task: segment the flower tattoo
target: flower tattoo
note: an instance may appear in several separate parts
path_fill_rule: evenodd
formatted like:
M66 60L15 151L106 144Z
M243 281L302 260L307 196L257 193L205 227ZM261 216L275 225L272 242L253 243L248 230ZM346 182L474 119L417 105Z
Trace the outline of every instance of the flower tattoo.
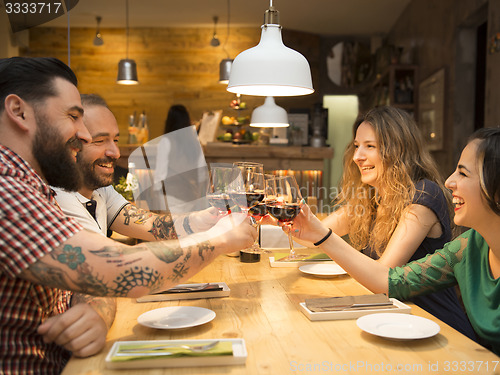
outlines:
M81 247L73 247L69 245L65 245L63 248L62 253L57 256L58 261L64 264L67 264L70 269L74 270L81 264L85 262L85 257L81 251Z

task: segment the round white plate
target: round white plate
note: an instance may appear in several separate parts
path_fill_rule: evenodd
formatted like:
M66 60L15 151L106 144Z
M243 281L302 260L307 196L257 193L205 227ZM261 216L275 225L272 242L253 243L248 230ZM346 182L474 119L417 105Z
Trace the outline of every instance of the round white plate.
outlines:
M173 307L165 307L149 311L140 315L137 320L139 324L148 327L160 329L176 329L192 327L207 323L214 319L216 315L214 311L204 308L189 306L177 306Z
M440 326L436 323L428 319L418 316L408 314L396 313L376 313L363 316L357 319L357 324L359 328L368 333L389 339L400 340L406 340L421 339L431 337L440 332Z
M325 264L319 263L310 264L299 266L299 270L304 273L321 277L328 277L342 275L348 273L338 265L330 263Z

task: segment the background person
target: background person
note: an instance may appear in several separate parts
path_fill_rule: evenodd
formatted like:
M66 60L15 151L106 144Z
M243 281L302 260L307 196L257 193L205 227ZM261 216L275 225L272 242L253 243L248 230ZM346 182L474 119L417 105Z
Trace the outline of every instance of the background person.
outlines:
M164 134L166 134L192 125L189 113L185 106L180 104L175 104L170 107L167 116L165 123Z

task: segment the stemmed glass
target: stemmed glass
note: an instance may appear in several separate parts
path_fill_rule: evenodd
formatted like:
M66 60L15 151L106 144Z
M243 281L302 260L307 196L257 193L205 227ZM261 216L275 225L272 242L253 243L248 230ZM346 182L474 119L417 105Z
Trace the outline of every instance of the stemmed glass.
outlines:
M264 175L261 173L257 173L246 170L242 170L241 179L238 179L233 182L230 187L229 195L233 202L240 207L243 212L248 213L249 209L255 206L264 200Z
M267 206L269 204L275 202L275 190L276 192L275 176L270 174L265 174L264 177L264 200L256 205L250 208L248 212L256 220L258 225L257 229L258 231L258 235L256 240L250 249L255 252L270 253L271 251L263 249L259 244L260 232L260 222L264 216L268 215Z
M302 199L299 188L294 176L286 176L282 177L276 177L275 181L276 185L275 200L274 202L271 201L267 206L268 213L281 223L292 223L295 218L299 213ZM297 259L298 257L295 252L292 236L288 232L290 251L288 259Z
M262 163L252 162L247 162L241 161L239 162L234 162L233 165L234 166L238 168L243 172L244 170L253 172L258 173L264 174L264 170L263 165Z
M219 214L231 213L230 207L234 204L229 194L232 185L234 181L235 173L235 168L231 166L211 166L209 173L209 183L206 196L210 205L218 209Z

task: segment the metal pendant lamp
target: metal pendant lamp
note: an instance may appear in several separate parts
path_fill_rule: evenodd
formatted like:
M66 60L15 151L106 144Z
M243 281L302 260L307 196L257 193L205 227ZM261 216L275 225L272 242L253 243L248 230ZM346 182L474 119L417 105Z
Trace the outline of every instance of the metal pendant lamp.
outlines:
M279 127L288 127L289 125L288 117L287 113L285 109L276 105L274 98L271 96L267 96L264 104L254 109L252 113L250 125L252 127L274 128Z
M129 45L129 4L128 0L126 0L126 59L120 59L118 66L118 70L117 83L124 85L134 85L139 83L138 79L136 62L132 59L128 59Z
M233 61L228 87L228 92L259 96L296 96L310 94L314 92L309 64L305 57L296 51L289 48L283 44L279 19L279 13L273 6L270 0L270 8L266 11L262 28L261 39L258 45L239 54Z
M227 0L227 31L226 38L223 45L223 49L227 57L220 62L219 67L219 83L228 85L231 70L233 62L233 59L230 59L228 53L226 49L226 45L229 39L230 31L230 0Z

